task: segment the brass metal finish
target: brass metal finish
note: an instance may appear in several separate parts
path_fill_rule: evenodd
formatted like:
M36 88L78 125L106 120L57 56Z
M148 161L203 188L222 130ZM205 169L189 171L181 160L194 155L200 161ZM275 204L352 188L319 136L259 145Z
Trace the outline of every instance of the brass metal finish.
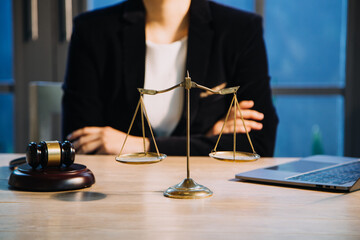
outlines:
M240 109L240 107L237 99L234 95L236 105L238 106L239 111L241 118L246 134L251 147L254 154L255 154L255 150L252 143L251 139L249 135L249 133L246 127L242 113Z
M155 147L156 151L158 156L160 157L160 155L155 139L152 129L147 113L145 107L143 100L143 96L141 95L140 99L143 111L144 111L145 116L148 123L148 124L152 137ZM148 151L145 148L145 138L144 140L144 152ZM145 131L145 130L143 127L142 132L143 130L143 136Z
M47 147L48 155L48 161L47 166L50 167L56 167L60 165L61 159L61 149L60 145L58 141L45 141Z
M214 90L209 88L193 82L193 84L192 84L194 88L198 88L204 90L205 90L214 94L226 95L232 93L236 93L239 88L239 86L227 88L225 88L218 90Z
M224 95L232 93L236 93L239 88L238 86L236 87L232 87L219 90L219 94Z
M145 128L144 123L144 110L142 106L141 108L141 117L142 129L144 129ZM145 154L147 151L146 146L145 135L145 131L142 131L143 139L143 147ZM141 93L140 99L142 100L143 97Z
M170 88L162 90L152 90L140 88L138 88L138 91L141 93L139 94L154 95L159 94L171 91L171 90L181 87L183 87L184 83L179 83L181 84L178 84Z
M162 154L158 155L157 153L147 152L141 152L139 153L123 154L116 157L116 161L123 163L130 164L146 164L157 163L161 161L168 156L164 155L166 154Z
M122 152L128 137L133 125L134 121L136 117L136 115L138 111L139 107L141 103L141 100L139 99L136 109L134 114L129 128L124 141L121 149L119 155L120 156Z
M187 76L185 77L184 86L185 89L190 90L192 86L192 82L190 76L189 77L189 73L187 70Z
M234 104L234 125L233 140L233 159L235 159L236 147L236 112L237 114L236 109L236 104ZM234 99L236 99L236 95L234 92Z
M167 157L166 156L165 154L160 154L158 149L152 129L151 125L149 121L148 117L143 100L143 95L144 94L140 93L140 97L134 114L129 128L124 141L120 152L118 156L115 158L118 162L132 164L144 164L155 163L160 161ZM126 154L122 154L122 152L130 132L140 106L141 106L141 116L142 128L143 142L144 152L138 153ZM147 152L147 150L145 144L145 133L144 114L148 124L152 137L156 149L156 153ZM156 160L153 158L157 158Z
M215 146L211 153L208 155L218 160L228 161L226 160L233 161L253 161L258 159L261 157L255 151L248 131L246 127L244 120L235 92L226 116L226 117ZM219 141L221 137L226 123L232 107L234 107L234 133L233 148L233 152L226 151L222 151L218 152L216 151ZM236 115L237 109L238 109L247 137L247 138L252 149L253 153L240 152L236 152Z
M235 157L233 151L219 151L217 152L212 152L208 155L211 157L218 160L233 162L244 162L255 161L259 159L260 157L261 156L255 153L241 152L235 152Z
M186 91L187 115L186 129L187 135L187 177L189 180L190 176L190 166L189 168L190 162L189 160L190 156L190 89L186 89Z
M226 116L225 119L224 123L221 130L218 138L214 148L212 151L212 152L216 152L217 147L221 137L222 136L225 125L226 121L227 122L229 114L230 114L231 109L234 102L234 97L232 100Z
M214 193L206 187L198 184L190 178L190 88L199 88L208 92L211 94L218 94L223 95L230 94L234 95L232 100L223 125L215 146L209 156L219 160L232 161L251 161L256 160L261 157L255 152L246 127L236 95L239 86L214 90L198 84L192 81L187 71L187 75L182 83L176 85L170 88L162 90L155 90L139 88L140 98L138 103L128 131L124 142L121 149L120 154L116 157L116 161L129 164L142 164L155 163L159 162L166 157L165 153L160 155L146 111L143 99L143 94L152 95L159 94L174 90L179 87L183 87L186 91L186 135L187 139L186 143L187 152L186 156L187 170L187 177L180 183L169 188L164 192L164 196L172 198L190 199L197 198L204 198L209 197ZM127 154L121 154L134 122L135 117L141 105L141 117L143 136L144 152ZM217 152L216 150L232 107L235 109L234 114L233 151L225 151ZM246 133L247 137L250 143L253 153L239 152L236 151L236 118L237 110L238 108ZM148 123L157 153L151 153L146 150L145 144L144 115Z
M212 196L213 192L206 187L202 185L197 184L194 180L190 178L186 178L181 182L180 183L169 188L164 192L164 196L172 198L187 199L197 199L206 198Z

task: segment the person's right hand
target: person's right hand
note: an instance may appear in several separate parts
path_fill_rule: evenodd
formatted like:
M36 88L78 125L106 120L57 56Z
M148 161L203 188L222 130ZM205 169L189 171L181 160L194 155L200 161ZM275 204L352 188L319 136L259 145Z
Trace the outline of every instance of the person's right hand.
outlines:
M76 130L67 136L67 139L73 142L74 147L77 153L82 154L92 153L101 154L119 154L124 141L125 141L126 133L107 126L108 127L86 127ZM142 137L140 137L129 135L126 143L122 152L123 153L140 152L144 151L144 141ZM149 139L145 138L145 148L148 149L150 145Z

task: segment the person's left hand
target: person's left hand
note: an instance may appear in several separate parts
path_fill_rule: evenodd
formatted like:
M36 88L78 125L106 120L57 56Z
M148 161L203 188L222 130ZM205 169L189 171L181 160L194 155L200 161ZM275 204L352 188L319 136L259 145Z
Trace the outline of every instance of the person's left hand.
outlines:
M67 136L68 140L72 141L76 151L76 153L83 154L91 153L102 154L119 154L120 151L126 136L126 133L122 132L111 127L86 127L76 130ZM122 153L140 152L144 152L144 147L143 138L135 136L129 135L127 139ZM149 149L150 141L145 137L145 145L146 149Z
M255 110L251 109L254 105L254 101L250 100L244 100L239 103L240 108L243 116L244 124L242 120L239 112L237 108L235 123L236 125L236 133L246 133L247 130L249 132L253 130L260 130L264 127L260 121L264 119L264 114ZM225 121L225 117L216 122L212 128L208 131L206 135L209 136L219 135L222 128L223 128L223 133L234 133L234 112L235 110L233 106L230 112L226 123L224 127L223 126ZM245 127L244 125L245 122Z

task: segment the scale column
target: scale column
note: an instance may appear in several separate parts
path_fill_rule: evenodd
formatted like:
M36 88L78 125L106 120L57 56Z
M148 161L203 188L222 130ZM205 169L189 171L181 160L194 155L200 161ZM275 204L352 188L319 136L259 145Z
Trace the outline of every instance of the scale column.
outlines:
M187 143L187 177L189 180L190 176L190 169L189 165L190 151L190 97L191 81L191 77L190 79L189 74L187 71L187 76L185 77L185 81L184 86L186 90L186 100L187 116L186 114L187 120L186 125Z
M190 90L193 86L197 86L192 82L188 72L187 73L183 86L186 91L186 101L187 121L186 125L187 139L187 177L180 183L168 188L164 193L164 196L172 198L189 199L204 198L209 197L213 194L211 190L204 186L196 183L193 179L190 178L190 169L189 165L190 153Z

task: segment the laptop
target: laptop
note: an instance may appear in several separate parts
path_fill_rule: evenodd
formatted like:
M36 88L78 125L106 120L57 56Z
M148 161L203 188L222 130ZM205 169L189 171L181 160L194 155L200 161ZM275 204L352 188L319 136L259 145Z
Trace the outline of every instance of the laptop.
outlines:
M310 188L333 191L342 191L351 192L360 189L360 159L348 157L331 156L321 155L315 155L291 162L241 173L236 174L236 178L247 181L254 181L260 183L268 183Z

